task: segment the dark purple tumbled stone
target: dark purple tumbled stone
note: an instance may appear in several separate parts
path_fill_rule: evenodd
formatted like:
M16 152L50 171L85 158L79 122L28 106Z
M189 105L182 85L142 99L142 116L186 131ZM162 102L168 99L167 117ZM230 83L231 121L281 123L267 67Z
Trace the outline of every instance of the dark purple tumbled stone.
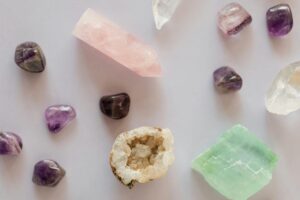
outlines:
M0 155L16 155L20 154L23 147L23 145L22 141L20 137L14 133L8 132L0 132Z
M293 26L293 17L291 9L289 5L287 4L280 4L270 8L267 12L266 16L267 20L267 24L268 30L270 34L271 35L275 37L283 36L287 34L292 30Z
M52 160L41 160L43 161L39 161L34 167L34 169L32 181L36 184L42 186L44 186L53 187L57 185L65 175L66 173L64 169L56 162Z
M37 43L33 42L24 42L16 47L15 56L15 61L18 66L24 70L30 72L34 73L38 73L44 71L46 64L46 60L43 52L41 48Z
M235 72L232 68L225 66L218 69L213 73L214 83L214 84L218 91L226 93L236 91L241 89L243 82L241 76Z
M124 93L120 93L118 94L103 96L100 100L100 108L103 114L113 119L121 119L127 116L129 112L130 106L130 98L128 94Z
M75 109L71 106L67 105L55 105L48 107L45 112L45 116L47 125L50 132L54 133L58 133L60 131L76 117L76 113Z

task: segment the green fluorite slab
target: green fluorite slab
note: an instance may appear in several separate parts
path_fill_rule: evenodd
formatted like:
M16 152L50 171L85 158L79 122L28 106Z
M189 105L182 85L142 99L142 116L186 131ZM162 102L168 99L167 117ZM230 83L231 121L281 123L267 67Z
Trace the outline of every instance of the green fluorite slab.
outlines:
M224 133L217 143L195 159L192 164L192 168L203 175L206 181L216 190L230 200L245 200L256 193L269 183L272 178L272 171L277 162L277 156L253 134L246 128L240 125L236 125Z

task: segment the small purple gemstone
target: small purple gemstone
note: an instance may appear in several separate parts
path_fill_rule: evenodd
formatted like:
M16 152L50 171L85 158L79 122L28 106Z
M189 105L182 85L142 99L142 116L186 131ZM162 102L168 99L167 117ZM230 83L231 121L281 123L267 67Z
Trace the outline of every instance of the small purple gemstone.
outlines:
M214 84L217 89L218 90L225 93L235 91L240 90L243 84L243 82L241 76L235 72L232 68L226 66L218 69L213 73L214 80Z
M53 187L57 185L65 175L66 173L64 169L56 162L52 160L43 160L41 161L40 161L35 165L33 175L32 181L36 184L42 186L44 186Z
M76 117L76 113L75 109L71 106L67 105L55 105L48 107L45 112L45 116L47 124L49 131L53 133L57 133L60 131Z
M270 35L271 35L275 37L283 36L287 34L292 30L293 26L293 17L291 9L289 5L287 4L280 4L273 7L268 10L266 15L267 21L267 25Z
M23 145L22 141L20 137L14 133L8 132L0 132L0 155L16 155L20 154L23 147Z
M128 94L126 93L119 93L112 95L104 96L101 98L99 103L102 113L108 117L116 120L124 118L128 115L130 108L130 98Z

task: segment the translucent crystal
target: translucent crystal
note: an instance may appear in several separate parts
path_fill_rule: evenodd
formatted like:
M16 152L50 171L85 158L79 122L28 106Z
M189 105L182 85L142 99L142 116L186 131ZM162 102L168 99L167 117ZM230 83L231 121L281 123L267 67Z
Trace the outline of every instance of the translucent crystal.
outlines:
M272 178L272 171L278 161L276 155L259 140L258 140L254 134L250 133L248 129L240 125L236 125L229 130L221 137L217 143L195 159L192 164L192 168L203 175L206 181L215 189L230 200L245 200L256 193L269 183Z
M155 21L156 27L159 30L171 19L178 6L181 1L182 0L153 0L153 13Z
M286 115L299 109L300 109L300 62L296 62L282 69L277 76L273 82L267 93L265 100L265 104L268 111L272 113L282 115Z

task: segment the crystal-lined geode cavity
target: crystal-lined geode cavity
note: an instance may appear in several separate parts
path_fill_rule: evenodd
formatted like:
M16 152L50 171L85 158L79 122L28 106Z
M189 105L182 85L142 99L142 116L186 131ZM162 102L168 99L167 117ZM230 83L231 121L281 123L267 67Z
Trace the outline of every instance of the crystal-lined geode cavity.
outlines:
M117 137L113 145L110 155L110 164L114 174L122 183L132 189L135 183L145 183L161 177L167 173L169 167L173 164L174 160L173 145L174 141L173 136L170 130L152 127L141 127L130 131L122 133Z
M221 67L214 71L213 75L215 88L219 91L223 93L225 93L237 91L241 89L243 84L243 81L240 75L233 70L232 68L225 66L223 67Z
M224 133L217 143L196 158L192 163L192 168L203 175L204 179L216 190L230 200L245 200L247 199L256 193L269 183L272 178L272 172L277 162L277 158L275 154L253 134L246 128L240 125L236 125Z
M130 98L128 94L126 93L119 93L117 94L104 96L101 98L99 103L102 113L108 117L114 119L121 119L127 116L129 112L130 106Z
M291 9L289 5L287 4L280 4L270 8L267 12L266 16L267 20L267 24L268 30L271 36L277 37L279 36L283 36L287 34L292 30L293 26L293 17Z
M240 4L236 3L231 3L227 5L218 13L218 24L219 28L223 31L224 34L229 35L233 35L238 33L242 30L252 22L252 18L251 16Z
M36 184L41 186L54 187L58 184L65 175L66 173L64 169L55 161L51 160L41 160L43 161L39 161L34 167L34 169L32 181Z
M15 61L18 66L22 69L26 71L34 73L38 73L44 71L46 64L46 60L43 52L41 48L37 43L33 42L24 42L16 47L15 56Z
M17 134L9 132L0 132L0 155L17 155L21 153L23 146L22 139Z
M265 99L265 104L268 111L274 114L282 115L286 115L291 113L300 109L300 62L295 62L282 69L281 70L273 81L270 87L267 92Z
M74 119L76 118L76 112L75 110L72 106L68 105L52 105L47 108L45 112L45 115L47 126L50 132L54 133L58 133L60 131L66 126Z

